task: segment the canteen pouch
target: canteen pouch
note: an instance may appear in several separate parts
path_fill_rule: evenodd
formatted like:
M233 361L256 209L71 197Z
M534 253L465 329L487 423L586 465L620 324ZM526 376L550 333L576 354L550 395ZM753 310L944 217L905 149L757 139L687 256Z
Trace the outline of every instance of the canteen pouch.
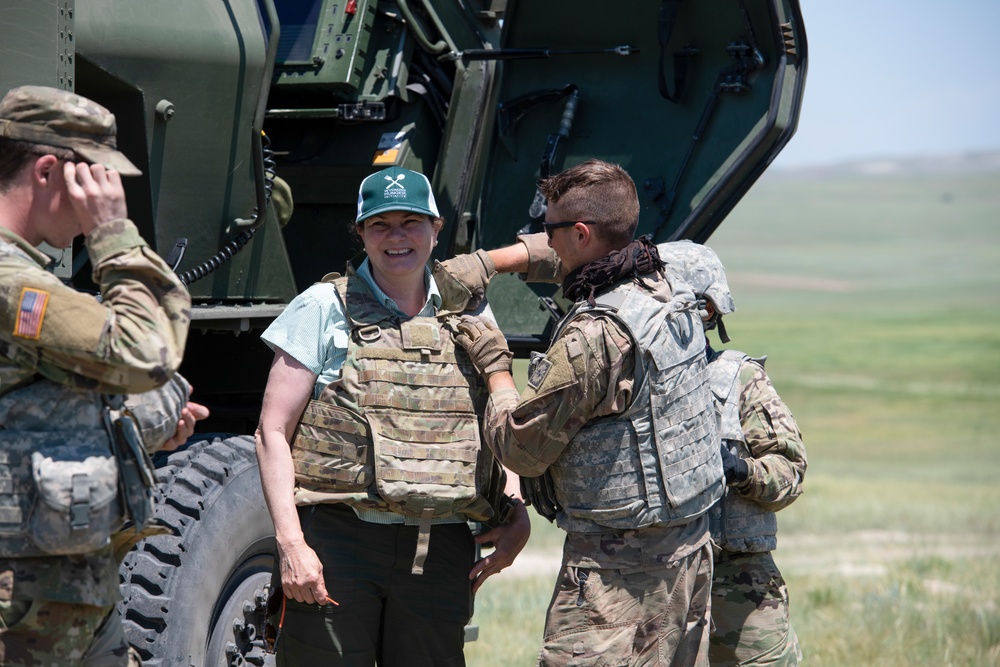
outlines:
M42 448L32 454L31 461L32 473L37 494L26 523L26 534L37 548L50 555L69 555L95 552L110 544L110 535L122 526L122 512L118 492L119 471L114 457L108 455L107 448L89 444L82 447L54 446Z

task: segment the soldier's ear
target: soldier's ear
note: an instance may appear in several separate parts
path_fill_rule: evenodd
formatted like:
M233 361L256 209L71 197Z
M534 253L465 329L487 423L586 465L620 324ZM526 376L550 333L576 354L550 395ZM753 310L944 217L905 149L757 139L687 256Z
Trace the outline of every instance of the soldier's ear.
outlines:
M591 242L597 240L589 225L581 223L577 223L571 228L570 232L574 235L581 247L585 247Z
M42 185L48 184L49 180L56 175L56 170L62 170L61 160L52 154L38 157L35 161L32 169L32 173L35 181Z

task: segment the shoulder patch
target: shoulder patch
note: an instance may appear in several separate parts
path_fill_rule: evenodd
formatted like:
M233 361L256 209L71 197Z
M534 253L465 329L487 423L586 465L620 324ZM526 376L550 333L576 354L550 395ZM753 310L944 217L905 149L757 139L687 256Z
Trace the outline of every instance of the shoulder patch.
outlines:
M40 338L42 326L50 294L48 291L25 287L21 291L19 306L13 334L15 336L36 340Z
M529 386L537 391L546 378L552 366L552 362L547 359L542 355L532 360L529 370L527 382Z

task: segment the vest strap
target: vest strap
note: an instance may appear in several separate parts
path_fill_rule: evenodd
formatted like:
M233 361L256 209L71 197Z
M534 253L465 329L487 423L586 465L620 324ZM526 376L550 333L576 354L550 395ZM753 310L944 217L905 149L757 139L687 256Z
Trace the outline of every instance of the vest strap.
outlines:
M424 571L424 565L428 554L431 525L431 519L434 510L431 506L423 509L418 525L418 536L414 560L411 570L411 573L415 575L422 575Z
M72 500L70 508L70 518L71 530L75 532L89 528L90 494L89 486L90 478L88 474L75 474L72 478L72 488L71 492Z

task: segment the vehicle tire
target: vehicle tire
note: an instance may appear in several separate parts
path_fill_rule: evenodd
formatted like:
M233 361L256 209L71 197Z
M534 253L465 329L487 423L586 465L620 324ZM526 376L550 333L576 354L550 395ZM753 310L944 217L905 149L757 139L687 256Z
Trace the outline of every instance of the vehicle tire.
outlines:
M122 600L119 606L127 639L141 655L144 667L217 667L248 664L273 664L272 656L264 654L261 634L266 590L275 558L274 530L262 494L253 437L245 436L196 442L181 450L161 457L157 471L160 482L157 489L155 514L174 534L146 537L125 556L120 569Z

